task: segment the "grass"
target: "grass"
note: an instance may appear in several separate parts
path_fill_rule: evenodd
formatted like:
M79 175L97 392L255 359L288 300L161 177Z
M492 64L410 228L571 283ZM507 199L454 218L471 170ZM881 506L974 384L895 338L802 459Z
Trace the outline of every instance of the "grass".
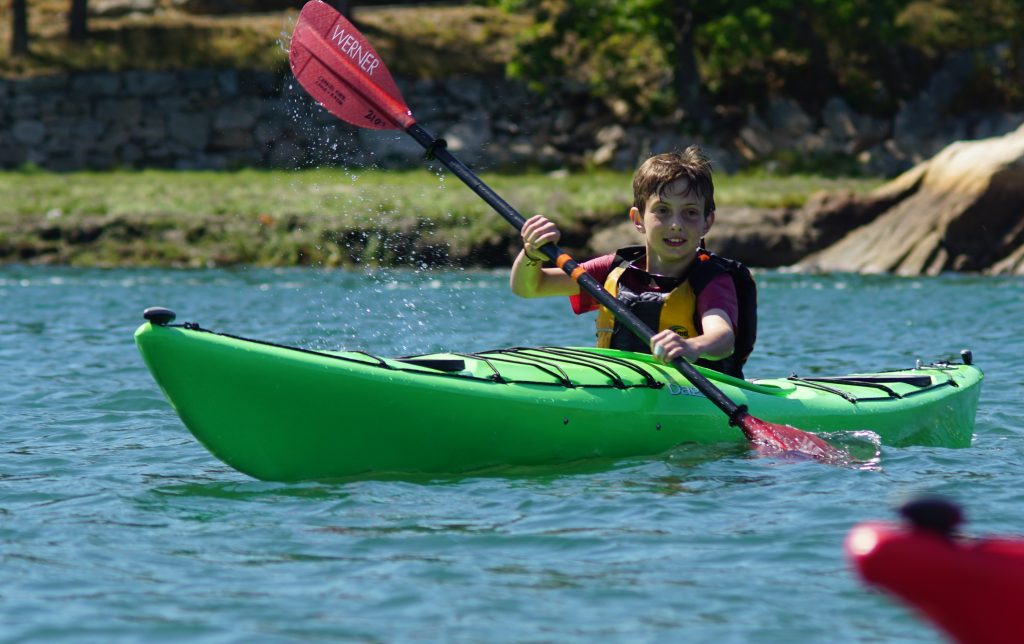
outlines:
M317 264L337 267L361 264L444 265L492 265L505 263L516 243L514 230L453 176L425 171L357 171L334 168L299 171L182 172L157 170L59 174L32 170L0 173L0 260L108 266L123 265L163 265L196 266L246 264L269 265ZM631 202L631 174L609 171L555 176L541 174L485 175L481 178L525 215L544 213L560 223L566 248L579 252L596 229L620 221ZM716 201L722 206L794 207L815 191L845 189L865 192L879 184L880 180L762 176L722 176L717 180Z

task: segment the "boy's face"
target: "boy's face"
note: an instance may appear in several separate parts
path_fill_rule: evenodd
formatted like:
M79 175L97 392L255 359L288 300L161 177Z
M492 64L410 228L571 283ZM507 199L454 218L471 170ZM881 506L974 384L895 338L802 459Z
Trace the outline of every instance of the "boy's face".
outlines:
M704 215L705 199L696 195L684 177L667 185L661 191L648 197L643 215L634 207L629 212L635 226L645 236L649 266L654 262L665 268L677 264L684 266L693 259L700 240L709 230L714 220L714 212Z

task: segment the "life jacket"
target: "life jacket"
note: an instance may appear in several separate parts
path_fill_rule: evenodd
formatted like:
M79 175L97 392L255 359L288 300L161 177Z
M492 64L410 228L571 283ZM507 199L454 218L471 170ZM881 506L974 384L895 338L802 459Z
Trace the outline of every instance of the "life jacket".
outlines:
M697 297L716 276L726 273L732 278L736 289L739 319L733 321L735 338L733 355L721 360L699 359L698 364L742 379L742 368L753 349L756 339L757 314L756 285L748 269L739 262L699 249L698 259L682 279L650 274L651 279L657 281L664 292L634 293L621 285L621 277L628 269L639 270L633 264L644 256L646 249L640 245L619 249L604 285L605 290L618 299L651 328L657 331L672 329L685 338L694 337L701 334L701 325L697 312ZM650 347L617 320L608 308L601 306L596 320L597 346L650 354Z

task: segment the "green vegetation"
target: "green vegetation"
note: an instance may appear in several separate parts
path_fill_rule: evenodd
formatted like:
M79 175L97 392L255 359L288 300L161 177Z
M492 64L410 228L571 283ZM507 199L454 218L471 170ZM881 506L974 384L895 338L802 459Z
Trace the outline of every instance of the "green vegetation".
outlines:
M426 171L354 171L338 169L299 171L178 172L168 171L57 174L27 169L0 175L0 260L85 265L163 265L196 266L245 264L349 266L359 264L414 265L496 265L505 263L516 243L513 229L452 176ZM560 222L566 248L581 250L596 228L620 222L631 201L629 173L599 172L564 176L542 175L484 175L484 180L524 214L545 213ZM798 206L814 191L847 188L862 192L878 185L878 180L826 179L817 176L720 176L716 196L719 205Z
M482 0L458 5L381 7L355 4L355 20L396 74L418 78L509 72L540 88L583 87L613 105L621 118L648 119L674 115L680 106L696 128L701 120L728 119L775 93L793 97L806 106L819 107L826 99L839 94L861 112L892 113L901 101L917 93L948 55L1002 46L996 57L978 58L978 75L960 106L977 108L979 100L996 109L1024 109L1024 0L705 0L697 3L672 0ZM66 37L69 0L32 0L29 4L30 55L11 57L7 47L0 48L0 75L24 75L69 70L178 69L196 67L221 67L278 71L285 69L287 41L300 3L239 0L207 3L156 0L150 13L90 18L88 38L76 44ZM10 43L11 23L0 20L0 43ZM250 13L214 13L230 6Z
M510 73L531 82L537 88L558 89L571 79L614 104L621 103L620 116L633 114L640 118L672 114L681 107L693 121L729 114L729 106L740 108L773 95L791 96L806 105L817 106L839 94L861 112L892 113L901 101L919 92L946 57L957 52L977 52L994 45L1006 45L994 60L978 61L980 87L968 88L976 98L980 89L993 108L1024 107L1024 1L1020 0L808 0L704 0L696 3L673 0L493 0L510 11L531 16L534 23L518 35L516 53L509 66Z

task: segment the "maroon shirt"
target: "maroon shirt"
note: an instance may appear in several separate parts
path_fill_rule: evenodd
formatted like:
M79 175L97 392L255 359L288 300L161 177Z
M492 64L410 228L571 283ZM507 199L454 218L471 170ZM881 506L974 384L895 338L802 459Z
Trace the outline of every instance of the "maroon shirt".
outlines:
M720 309L726 313L735 330L738 318L738 304L735 285L731 276L726 272L713 278L696 298L697 325L707 310ZM649 292L662 292L666 291L650 274L634 265L634 270L626 270L620 282L623 286L636 293ZM582 266L593 278L603 285L614 266L615 253L585 261ZM588 293L581 290L580 294L570 296L570 302L574 311L577 315L598 309L601 304ZM672 290L670 285L667 290Z

